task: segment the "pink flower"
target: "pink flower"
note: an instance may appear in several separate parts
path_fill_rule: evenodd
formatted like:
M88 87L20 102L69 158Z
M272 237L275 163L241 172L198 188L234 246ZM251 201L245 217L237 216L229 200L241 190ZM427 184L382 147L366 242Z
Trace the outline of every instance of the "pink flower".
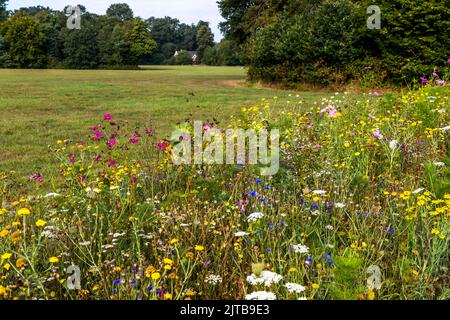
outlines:
M203 126L203 130L205 131L209 131L211 128L212 127L208 124L207 124Z
M140 141L136 138L132 138L128 141L133 144L136 144Z
M116 140L112 139L111 138L108 142L108 147L112 148L117 144Z
M110 159L109 162L108 167L111 168L115 166L116 165L116 161L112 159Z
M424 77L419 78L421 79L422 84L427 84L428 82L428 80Z
M153 128L146 128L145 131L148 136L153 136L155 131Z
M97 155L94 159L95 162L97 162L101 160L102 158L102 156L101 155Z
M168 149L169 143L167 141L163 140L161 141L157 144L157 148L161 151L166 151L167 147Z
M110 114L105 114L103 117L104 120L107 121L112 120L113 116Z
M434 73L433 71L432 76L436 78L440 76L435 72Z
M73 164L75 161L76 155L74 154L72 154L69 160L69 163Z
M369 116L372 120L376 120L377 118L371 114L369 114Z
M380 140L382 140L384 138L382 134L381 135L380 131L378 127L372 134L377 138Z
M338 112L334 106L328 105L330 106L328 106L320 111L321 114L328 112L328 113L331 118L335 118L338 114Z
M438 84L442 86L443 86L447 83L446 82L445 80L441 80L437 82L439 83Z
M447 62L450 63L450 58L448 58Z

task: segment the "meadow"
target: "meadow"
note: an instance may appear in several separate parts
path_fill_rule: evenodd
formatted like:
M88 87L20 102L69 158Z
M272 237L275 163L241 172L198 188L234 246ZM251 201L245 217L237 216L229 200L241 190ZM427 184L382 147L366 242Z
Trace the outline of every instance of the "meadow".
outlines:
M264 97L287 97L288 93L284 91L245 85L245 69L241 67L204 67L157 66L138 71L106 71L54 70L0 70L0 84L1 88L0 103L0 170L14 170L26 173L31 169L48 171L52 159L48 157L48 146L61 139L78 139L95 117L114 110L115 115L137 125L153 127L158 131L161 137L170 133L174 125L194 116L196 120L213 121L213 117L221 121L230 115L239 113L241 107L252 104ZM304 99L319 97L322 93L304 93Z
M142 300L265 299L311 300L316 299L449 299L450 169L450 86L436 75L415 89L389 93L362 94L286 91L245 84L245 70L240 68L173 67L149 67L141 71L1 70L0 177L0 299L138 299ZM174 128L192 134L192 120L203 120L205 133L213 128L280 129L280 170L275 176L261 177L258 165L173 165L172 150L185 138L169 137Z

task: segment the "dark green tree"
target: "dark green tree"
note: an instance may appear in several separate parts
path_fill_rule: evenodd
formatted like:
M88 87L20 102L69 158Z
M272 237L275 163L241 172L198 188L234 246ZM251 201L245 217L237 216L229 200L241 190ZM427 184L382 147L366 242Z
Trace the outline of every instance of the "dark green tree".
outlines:
M8 18L8 13L6 9L8 0L0 0L0 22L6 20L7 16Z
M110 17L116 18L121 21L125 21L133 19L133 12L129 5L125 3L120 3L116 4L112 4L107 10L107 16Z
M157 44L150 36L147 23L139 18L132 21L128 30L126 34L126 39L130 44L130 51L132 58L132 62L139 63L146 59L150 57L157 46Z
M203 59L205 52L207 49L212 47L215 45L214 40L214 34L213 34L211 29L208 24L202 24L200 23L197 34L197 42L198 46L197 51L198 59L197 61L201 62Z

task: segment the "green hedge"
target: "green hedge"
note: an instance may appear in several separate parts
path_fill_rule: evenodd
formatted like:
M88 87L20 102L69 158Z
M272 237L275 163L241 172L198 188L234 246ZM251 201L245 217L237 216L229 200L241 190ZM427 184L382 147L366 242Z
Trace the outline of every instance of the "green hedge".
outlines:
M449 32L450 28L450 0L413 1L409 0L353 1L349 0L325 0L306 10L302 7L280 13L264 27L256 31L245 44L246 61L249 66L250 79L268 82L280 82L289 85L299 82L310 82L322 85L341 84L354 80L368 86L381 85L386 83L407 84L435 71L444 72L450 52ZM368 30L367 25L367 7L372 4L378 5L381 9L382 25L381 30Z

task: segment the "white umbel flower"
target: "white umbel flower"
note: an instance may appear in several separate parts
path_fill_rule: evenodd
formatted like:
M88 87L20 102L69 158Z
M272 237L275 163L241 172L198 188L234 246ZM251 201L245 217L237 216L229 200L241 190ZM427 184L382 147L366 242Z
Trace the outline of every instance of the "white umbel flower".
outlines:
M259 212L255 212L251 214L247 217L247 221L250 222L255 222L262 218L264 215L263 213Z
M276 300L276 297L274 293L270 292L262 291L257 291L259 292L254 292L245 296L245 300Z
M300 253L302 254L307 253L309 252L309 248L307 246L300 244L296 245L293 246L293 251L296 253Z
M236 237L243 237L249 235L249 233L241 231L237 232L233 235Z
M254 274L251 275L247 277L247 281L252 285L258 285L263 284L267 287L269 287L273 284L276 284L280 282L283 278L282 276L276 273L269 271L262 271L260 275L258 277Z
M287 283L285 286L291 294L292 293L300 293L305 291L306 290L305 287L299 284L293 283Z

